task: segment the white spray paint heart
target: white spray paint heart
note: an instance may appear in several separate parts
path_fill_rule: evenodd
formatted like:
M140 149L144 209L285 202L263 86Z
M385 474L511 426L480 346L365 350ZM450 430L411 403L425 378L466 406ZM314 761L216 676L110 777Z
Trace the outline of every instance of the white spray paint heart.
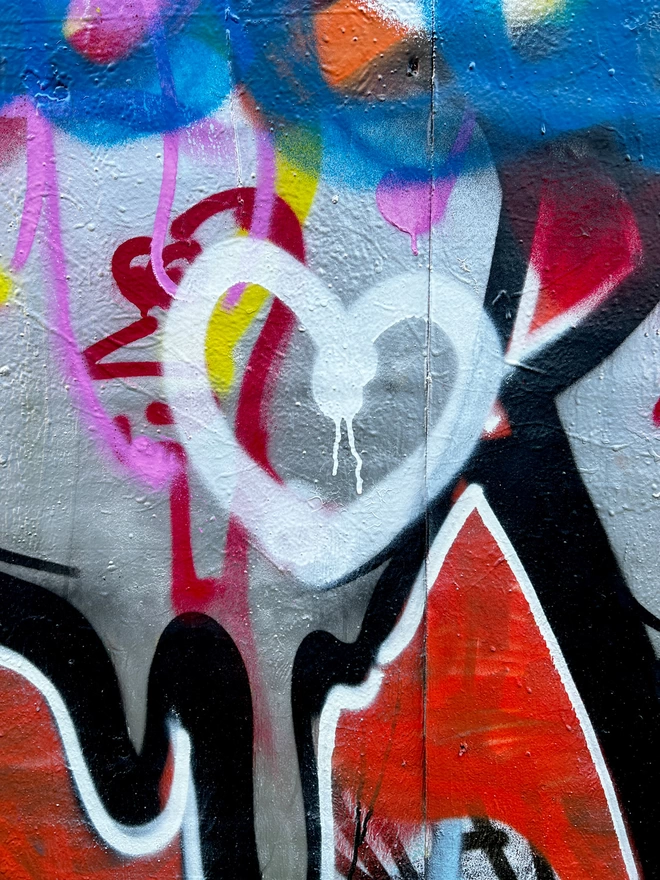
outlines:
M445 251L432 253L432 271L422 268L393 277L372 287L349 308L308 268L270 242L246 238L231 238L209 246L187 272L167 316L163 344L165 390L180 437L192 464L225 510L237 515L272 561L313 588L327 588L359 568L386 546L459 471L474 448L497 393L503 373L503 358L497 334L482 305L487 273L481 271L479 281L451 267ZM342 509L309 503L318 496L315 486L279 484L253 460L237 441L230 423L218 407L206 372L205 343L209 321L220 295L239 282L263 286L293 310L317 347L311 386L318 407L334 424L337 437L344 420L356 462L359 494L359 459L352 435L352 422L362 406L364 388L377 372L376 339L400 321L418 317L439 326L449 340L456 358L456 375L444 409L428 430L426 441L382 479ZM471 244L479 250L474 264L490 265L499 209L499 190L497 186L497 210ZM433 352L428 348L427 379L433 375Z

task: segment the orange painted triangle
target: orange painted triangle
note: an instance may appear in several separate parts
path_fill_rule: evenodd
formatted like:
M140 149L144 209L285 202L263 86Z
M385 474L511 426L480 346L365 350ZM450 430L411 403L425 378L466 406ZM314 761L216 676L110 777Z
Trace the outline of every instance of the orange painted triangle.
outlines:
M383 668L384 677L376 698L361 711L343 711L337 724L333 762L333 792L338 842L347 822L347 804L361 804L363 815L370 811L374 836L380 827L397 827L401 841L411 837L421 825L459 817L487 817L515 829L547 860L561 880L611 880L638 876L609 776L582 705L529 583L523 586L513 570L522 571L510 547L503 547L483 521L483 504L494 521L494 516L477 489L480 507L474 505L474 485L462 495L454 510L463 505L466 515L449 550L438 549L444 538L442 530L431 550L427 572L432 580L424 620L397 658ZM366 839L365 845L375 848L378 841Z

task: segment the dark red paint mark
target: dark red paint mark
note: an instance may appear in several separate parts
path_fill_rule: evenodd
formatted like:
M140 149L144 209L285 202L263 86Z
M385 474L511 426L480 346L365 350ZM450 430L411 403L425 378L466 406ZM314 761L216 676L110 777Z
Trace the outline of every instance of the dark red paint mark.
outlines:
M132 430L129 418L125 415L121 414L114 417L113 421L123 434L126 440L130 443L132 439Z
M145 412L146 417L149 422L154 425L161 426L172 425L174 422L174 418L169 406L163 402L159 401L154 401L147 406Z
M639 264L642 254L642 244L632 209L613 182L586 169L578 181L561 176L544 183L530 261L540 278L540 288L530 328L532 332L562 314L579 307L591 309L600 304Z
M654 407L652 417L653 417L653 421L656 426L660 427L660 398L656 403Z
M25 149L27 138L27 123L25 118L21 117L11 118L4 116L0 118L0 163L7 164L20 154L21 150Z
M83 354L91 378L100 380L124 377L149 376L162 376L162 366L160 362L146 361L114 362L100 365L99 361L123 347L151 335L158 327L158 321L154 316L146 315L139 320L104 338L88 347Z
M220 586L220 580L212 578L198 578L195 568L191 536L191 497L185 452L179 444L165 440L181 461L182 466L172 482L170 490L170 509L172 536L171 549L172 575L172 605L177 614L188 611L204 609Z

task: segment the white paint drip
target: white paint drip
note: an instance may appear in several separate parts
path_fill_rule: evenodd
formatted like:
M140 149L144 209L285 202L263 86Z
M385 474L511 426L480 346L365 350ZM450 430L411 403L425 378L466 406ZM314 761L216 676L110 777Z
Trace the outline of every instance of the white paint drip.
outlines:
M333 448L333 469L332 473L333 477L337 475L338 471L338 455L341 438L341 428L342 418L340 417L335 420L335 438Z
M355 444L355 439L353 429L353 417L351 416L345 418L347 429L348 440L351 452L356 462L355 472L356 482L356 491L358 495L362 494L363 481L361 477L362 459L357 450Z
M363 481L361 477L361 471L363 462L361 457L356 448L353 427L353 415L349 416L341 416L334 419L335 423L335 438L333 446L333 469L332 473L333 477L337 475L339 462L339 449L342 433L341 427L342 421L346 421L348 440L351 452L356 462L355 472L356 484L356 491L358 495L362 495Z

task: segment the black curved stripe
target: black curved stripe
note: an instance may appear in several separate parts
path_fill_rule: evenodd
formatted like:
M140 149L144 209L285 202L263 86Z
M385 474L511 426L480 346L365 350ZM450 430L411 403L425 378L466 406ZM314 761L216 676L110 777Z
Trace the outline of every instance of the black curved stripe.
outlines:
M252 707L247 675L238 651L226 632L208 616L190 613L174 620L165 630L158 644L149 677L146 733L142 751L138 756L129 739L115 671L102 643L86 619L66 601L39 586L0 573L0 643L22 655L41 670L58 689L74 721L86 761L104 806L116 821L135 825L152 819L160 812L159 785L168 752L167 718L176 715L191 736L193 748L193 770L199 814L203 865L207 879L235 876L255 880L260 877L254 828L252 768Z

